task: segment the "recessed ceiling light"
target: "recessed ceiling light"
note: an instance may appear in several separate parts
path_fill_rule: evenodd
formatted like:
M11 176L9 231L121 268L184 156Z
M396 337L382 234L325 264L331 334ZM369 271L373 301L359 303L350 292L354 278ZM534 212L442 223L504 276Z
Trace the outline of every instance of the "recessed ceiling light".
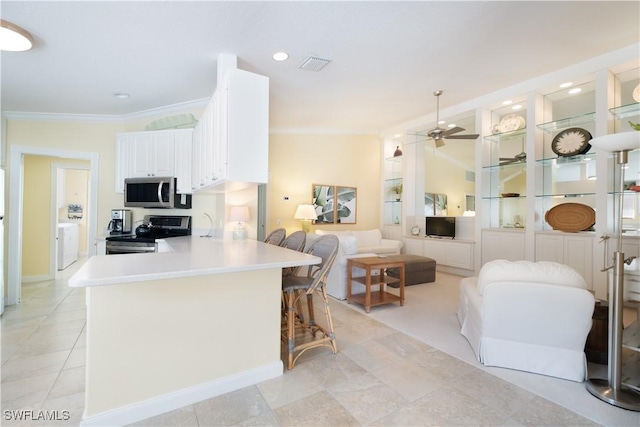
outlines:
M443 120L441 120L436 123L439 125L445 124L445 121Z
M457 126L455 125L457 124L451 123L447 126L450 128L453 128Z
M275 61L283 61L287 59L288 59L289 55L285 52L276 52L278 53L274 53L272 57Z
M507 100L503 102L502 105L506 106L512 104L513 101L511 100Z
M5 51L26 51L32 48L33 44L33 38L27 31L20 27L7 21L0 20L0 50Z
M567 92L570 94L576 94L582 91L582 89L580 88L574 88L570 90Z
M573 83L571 82L567 82L560 84L559 88L567 88L573 85Z
M116 93L115 92L114 97L121 99L125 99L129 98L130 95L127 93Z
M395 138L399 138L402 137L402 134L399 133L394 135Z
M519 110L523 108L522 105L518 104L514 105L512 107L513 110Z

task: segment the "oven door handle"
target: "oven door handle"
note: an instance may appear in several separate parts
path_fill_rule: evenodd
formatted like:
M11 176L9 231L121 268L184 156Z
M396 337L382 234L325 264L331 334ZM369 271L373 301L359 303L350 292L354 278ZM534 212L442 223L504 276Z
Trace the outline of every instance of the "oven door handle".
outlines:
M126 251L130 253L133 252L156 252L156 245L152 246L135 246L115 245L107 245L107 251L119 252Z

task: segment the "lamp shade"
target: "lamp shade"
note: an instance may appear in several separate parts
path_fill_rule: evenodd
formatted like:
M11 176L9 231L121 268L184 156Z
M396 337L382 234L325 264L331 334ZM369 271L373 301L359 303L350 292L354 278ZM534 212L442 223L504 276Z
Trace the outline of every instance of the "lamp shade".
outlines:
M232 206L230 209L229 220L233 222L247 222L249 219L249 208L246 206Z
M640 148L640 131L632 131L628 132L616 133L594 138L589 141L594 148L610 152L629 151Z
M306 220L317 220L317 215L313 205L303 204L298 206L294 216L295 219Z

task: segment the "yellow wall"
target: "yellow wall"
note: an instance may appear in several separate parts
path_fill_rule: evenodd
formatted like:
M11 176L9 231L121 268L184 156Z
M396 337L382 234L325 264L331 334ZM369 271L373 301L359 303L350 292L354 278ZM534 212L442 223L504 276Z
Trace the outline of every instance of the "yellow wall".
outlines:
M23 277L40 276L46 276L49 272L50 247L51 235L50 229L51 217L51 173L52 163L59 162L59 158L46 156L26 155L24 161L23 231L22 262L22 273ZM86 233L82 233L80 245L86 249ZM75 162L67 161L71 163L76 163L88 166L90 162L82 161ZM66 216L66 207L64 211Z
M301 222L293 218L296 209L299 204L309 204L312 200L312 184L338 185L357 188L357 224L311 226L312 233L315 229L330 229L339 230L380 228L381 197L380 192L380 150L381 139L376 135L284 134L270 134L269 168L270 174L267 199L267 231L280 227L286 228L288 233L301 229ZM284 201L285 195L290 200Z

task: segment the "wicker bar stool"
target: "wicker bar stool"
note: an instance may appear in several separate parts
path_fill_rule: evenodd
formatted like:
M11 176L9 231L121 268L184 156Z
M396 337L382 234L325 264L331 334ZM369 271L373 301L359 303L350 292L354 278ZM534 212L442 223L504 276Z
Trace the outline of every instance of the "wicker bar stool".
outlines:
M283 292L285 296L286 318L286 329L283 329L282 338L286 344L288 359L287 363L288 369L292 369L298 358L308 349L323 346L330 347L333 353L337 353L334 331L326 289L326 277L336 257L339 243L338 238L334 235L323 235L312 243L307 252L322 259L320 264L301 267L308 269L305 276L291 275L283 277ZM322 299L327 327L316 324L313 305L313 293L318 293ZM307 298L308 321L304 321L301 313L297 313L301 304L297 304L304 294Z
M274 230L264 239L264 243L272 244L273 245L280 246L285 239L286 235L286 230L283 228L278 228Z

